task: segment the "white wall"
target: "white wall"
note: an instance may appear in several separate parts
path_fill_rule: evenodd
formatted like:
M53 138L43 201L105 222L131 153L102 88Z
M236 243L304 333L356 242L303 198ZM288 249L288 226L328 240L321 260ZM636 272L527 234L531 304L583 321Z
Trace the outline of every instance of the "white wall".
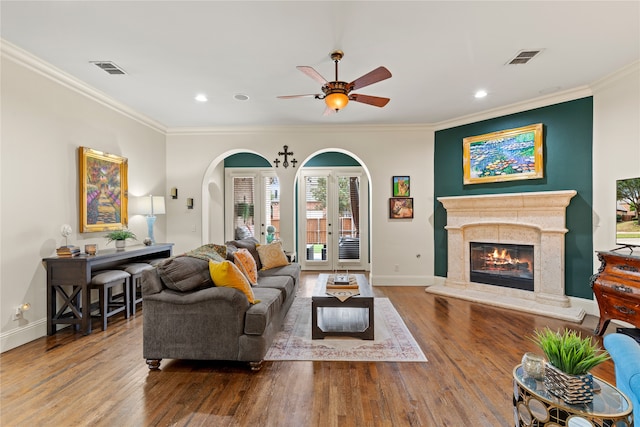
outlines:
M202 186L210 186L207 168L217 166L226 156L239 151L252 151L272 161L285 144L299 163L296 168L276 168L281 188L281 220L284 225L280 231L286 249L294 250L294 210L295 178L300 165L319 152L335 150L350 153L363 164L370 174L372 216L371 231L372 267L371 271L372 283L379 285L424 285L433 274L433 144L434 132L430 127L394 126L280 128L185 131L169 131L167 139L167 182L170 187L176 186L184 197L195 197L196 210L187 211L183 199L169 208L168 238L176 244L176 252L186 251L203 243L202 223ZM410 220L388 220L388 199L391 195L391 180L393 175L407 175L411 177L411 195L414 199L414 218ZM218 211L219 218L205 218L205 222L214 228L216 221L222 231L223 218Z
M593 245L596 251L615 249L615 228L616 224L615 211L616 201L615 180L622 178L640 177L640 63L634 63L593 86L594 102L593 183L593 222L594 226ZM594 256L594 272L601 263Z
M0 295L0 351L4 351L46 334L46 272L41 262L42 258L54 255L56 248L65 242L59 232L62 224L70 224L74 231L68 242L82 247L85 243L95 243L105 248L104 233L79 233L79 204L77 146L84 146L128 157L129 195L165 194L165 137L163 133L139 122L71 88L75 81L64 81L63 75L46 77L18 51L7 50L2 45L1 94L1 162ZM148 233L143 217L131 217L131 227L141 239ZM16 307L23 302L29 302L32 308L24 314L24 320L14 321L12 315ZM165 218L159 217L155 230L158 242L166 239Z

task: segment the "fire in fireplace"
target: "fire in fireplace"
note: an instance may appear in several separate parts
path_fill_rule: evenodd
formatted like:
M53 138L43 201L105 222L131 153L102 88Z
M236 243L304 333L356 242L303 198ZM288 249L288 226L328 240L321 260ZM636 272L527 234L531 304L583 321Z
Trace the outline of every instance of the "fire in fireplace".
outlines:
M470 278L471 282L500 286L530 291L534 291L534 247L530 245L483 243L477 242L470 242Z

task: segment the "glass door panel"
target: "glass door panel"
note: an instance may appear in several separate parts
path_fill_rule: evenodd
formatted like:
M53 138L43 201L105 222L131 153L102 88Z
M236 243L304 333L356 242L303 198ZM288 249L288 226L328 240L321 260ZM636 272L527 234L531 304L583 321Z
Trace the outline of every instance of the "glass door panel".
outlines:
M358 175L339 175L337 180L338 184L338 243L338 263L341 264L353 262L358 262L360 257L360 179Z
M233 177L233 217L234 239L241 239L249 237L255 237L254 201L255 197L254 177Z
M327 251L330 235L328 228L327 213L328 197L327 176L317 175L308 175L304 177L304 210L304 226L305 230L304 237L305 259L307 263L318 265L327 263Z
M262 232L265 236L266 244L280 239L280 191L279 182L277 176L268 176L264 178L264 199L265 207L264 211L265 217L262 223L264 228Z

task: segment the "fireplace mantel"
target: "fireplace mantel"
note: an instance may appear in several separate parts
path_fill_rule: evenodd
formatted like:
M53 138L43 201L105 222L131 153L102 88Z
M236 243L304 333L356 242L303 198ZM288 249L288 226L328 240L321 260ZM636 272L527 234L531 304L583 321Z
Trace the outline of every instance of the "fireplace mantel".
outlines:
M436 285L426 288L427 292L455 297L528 312L579 322L584 318L585 312L580 308L571 307L570 300L565 294L564 275L565 252L564 247L564 236L568 231L566 227L566 208L577 192L573 190L558 191L447 197L438 198L447 211L448 273L443 285ZM469 244L473 241L533 245L535 259L533 292L471 282L469 268Z

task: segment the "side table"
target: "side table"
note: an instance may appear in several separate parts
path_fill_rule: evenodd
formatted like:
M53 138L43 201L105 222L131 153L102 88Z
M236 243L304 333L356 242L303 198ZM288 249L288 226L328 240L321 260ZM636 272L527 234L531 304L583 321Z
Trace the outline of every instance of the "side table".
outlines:
M576 427L633 427L632 406L627 397L616 388L604 381L593 376L594 388L601 390L594 392L594 398L591 403L585 404L570 405L547 391L542 380L538 381L525 374L522 365L517 365L513 372L514 393L513 398L515 427L557 427L561 426Z

